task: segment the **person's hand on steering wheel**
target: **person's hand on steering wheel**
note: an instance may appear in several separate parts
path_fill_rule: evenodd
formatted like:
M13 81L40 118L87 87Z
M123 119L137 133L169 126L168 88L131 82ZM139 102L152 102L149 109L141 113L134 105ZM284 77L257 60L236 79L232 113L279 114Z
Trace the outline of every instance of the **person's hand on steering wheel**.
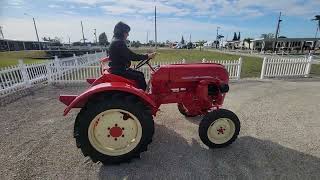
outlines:
M150 60L154 58L157 53L155 52L147 54L148 55L148 59L146 59L142 61L139 62L135 67L135 69L138 69L144 65L149 63Z

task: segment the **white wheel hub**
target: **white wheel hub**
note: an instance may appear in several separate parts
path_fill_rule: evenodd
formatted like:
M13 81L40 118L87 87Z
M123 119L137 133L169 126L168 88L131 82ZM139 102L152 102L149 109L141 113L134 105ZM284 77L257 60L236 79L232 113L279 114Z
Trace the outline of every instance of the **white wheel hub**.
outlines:
M136 116L127 111L120 109L111 109L100 113L92 120L89 126L88 131L88 137L91 144L95 149L101 153L111 156L117 156L122 155L128 153L134 149L139 143L141 139L142 135L142 128L140 123Z
M235 125L233 121L227 118L220 118L211 123L211 124L208 129L207 134L208 137L211 142L217 144L221 144L225 143L230 140L233 136L235 132Z

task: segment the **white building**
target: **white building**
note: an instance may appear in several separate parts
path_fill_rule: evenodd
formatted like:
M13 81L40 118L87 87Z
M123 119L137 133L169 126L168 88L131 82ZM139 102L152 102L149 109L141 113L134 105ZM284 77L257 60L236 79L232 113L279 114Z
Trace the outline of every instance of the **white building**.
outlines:
M275 38L271 38L273 39L256 39L252 40L252 46L253 50L264 51L273 51L273 48L275 48L275 51L295 51L299 52L300 51L302 52L306 50L312 50L313 48L318 49L320 45L320 38L278 38L276 41Z

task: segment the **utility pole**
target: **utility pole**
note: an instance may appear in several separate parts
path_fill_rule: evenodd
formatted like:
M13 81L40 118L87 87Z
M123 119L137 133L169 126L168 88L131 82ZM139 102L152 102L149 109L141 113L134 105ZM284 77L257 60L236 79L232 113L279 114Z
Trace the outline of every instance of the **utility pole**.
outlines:
M155 49L157 49L157 28L156 15L156 5L155 7Z
M216 40L216 50L218 47L218 43L217 45L218 41L218 32L220 28L218 25L217 29Z
M148 34L149 32L147 30L146 42L147 45L148 43Z
M83 25L81 20L81 26L82 30L83 40L84 46L85 44L85 39L83 29Z
M36 25L35 20L33 17L33 21L34 25L37 38L39 45L40 51L41 49L41 44L40 43L38 34Z
M276 47L277 44L278 34L279 34L280 22L282 21L281 18L281 12L280 12L278 21L276 30L275 39L275 43L273 49L274 52Z
M24 13L24 15L29 16L31 16L32 17L35 30L37 38L37 40L39 44L39 50L41 50L41 43L40 43L37 29L34 17L33 17L30 15L26 13Z
M94 29L95 42L96 44L97 42L96 29Z
M191 33L189 37L189 41L191 44Z
M3 40L4 38L3 31L2 30L2 26L0 26L0 35Z

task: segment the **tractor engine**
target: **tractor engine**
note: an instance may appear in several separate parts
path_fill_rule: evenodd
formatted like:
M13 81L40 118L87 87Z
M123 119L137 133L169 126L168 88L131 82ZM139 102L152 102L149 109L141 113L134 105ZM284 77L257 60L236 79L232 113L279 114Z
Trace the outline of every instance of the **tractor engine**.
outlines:
M228 73L222 64L212 64L200 63L198 64L178 64L166 65L159 68L152 76L151 82L152 86L152 93L156 96L157 100L163 104L177 102L183 105L189 112L196 114L200 114L210 109L214 106L218 107L222 105L225 93L227 93L229 89L228 83L229 79Z

